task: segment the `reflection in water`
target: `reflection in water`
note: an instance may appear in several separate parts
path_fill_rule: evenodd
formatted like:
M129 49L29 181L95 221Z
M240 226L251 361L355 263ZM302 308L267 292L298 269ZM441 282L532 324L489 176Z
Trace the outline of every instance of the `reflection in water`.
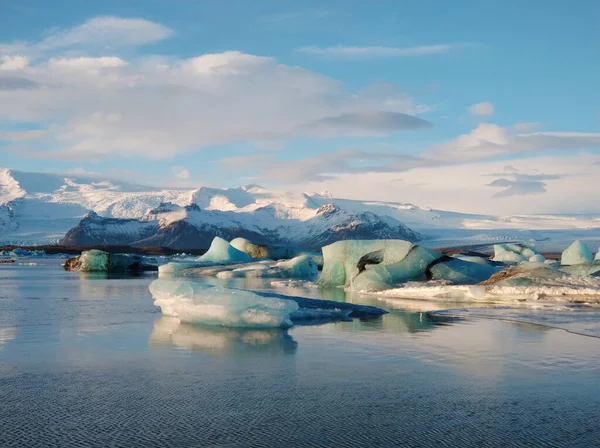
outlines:
M127 272L82 272L78 271L78 280L111 280L128 279L144 277L149 277L156 276L156 273L148 271L146 272L139 272L135 271Z
M155 321L153 330L149 339L150 347L173 346L180 349L223 354L263 353L278 354L294 354L298 343L288 334L287 330L277 328L263 329L251 329L202 326L182 323L177 318L169 317L162 317Z
M426 332L461 321L462 318L454 316L432 315L428 313L418 312L420 313L398 311L394 310L378 319L357 319L358 325L348 325L340 324L339 326L333 327L342 331L360 332L365 331L374 331L388 334L392 333L396 334Z

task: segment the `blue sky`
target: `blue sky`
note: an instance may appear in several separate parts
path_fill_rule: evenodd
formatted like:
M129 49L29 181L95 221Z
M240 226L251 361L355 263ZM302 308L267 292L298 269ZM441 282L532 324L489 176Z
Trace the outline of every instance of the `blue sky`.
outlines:
M251 182L277 188L330 191L336 196L390 200L464 211L510 213L600 212L585 187L600 174L600 88L600 32L597 25L600 3L593 0L576 2L577 8L565 1L431 1L331 2L147 0L90 2L0 1L0 166L33 171L86 172L170 186L210 185L232 187Z

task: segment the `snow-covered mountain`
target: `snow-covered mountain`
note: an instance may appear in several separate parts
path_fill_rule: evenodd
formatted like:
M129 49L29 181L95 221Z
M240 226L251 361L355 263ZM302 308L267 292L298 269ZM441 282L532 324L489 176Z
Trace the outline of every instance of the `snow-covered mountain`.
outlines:
M0 244L49 244L59 242L75 245L124 244L181 248L206 248L215 235L227 238L243 236L256 241L316 248L339 239L352 238L398 238L414 240L424 237L468 233L474 241L487 237L494 239L512 239L523 229L537 230L558 229L587 229L600 227L600 220L593 216L574 217L562 216L525 216L499 217L448 212L402 203L351 200L334 198L329 193L305 193L268 190L257 185L248 185L240 188L218 189L204 187L190 190L163 189L104 179L87 175L61 175L0 169Z

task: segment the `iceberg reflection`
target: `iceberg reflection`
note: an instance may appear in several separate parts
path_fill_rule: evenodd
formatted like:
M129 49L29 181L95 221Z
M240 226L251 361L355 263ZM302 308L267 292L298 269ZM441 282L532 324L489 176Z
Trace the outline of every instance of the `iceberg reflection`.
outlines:
M169 317L163 317L155 321L153 330L149 339L149 345L154 348L163 347L172 347L183 350L222 354L264 353L275 354L294 354L298 344L288 333L287 329L273 328L253 329L247 328L228 328L216 326L204 326L182 323L177 318Z

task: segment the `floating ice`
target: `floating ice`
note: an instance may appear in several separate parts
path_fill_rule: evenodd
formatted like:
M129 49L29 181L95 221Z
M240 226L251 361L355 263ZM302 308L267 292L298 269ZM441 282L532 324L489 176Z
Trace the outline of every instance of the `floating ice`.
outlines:
M508 264L517 264L529 260L526 257L518 253L511 251L504 251L497 253L492 260Z
M263 296L249 291L229 289L221 287L186 281L171 281L158 279L152 282L149 288L152 295L155 300L154 304L161 308L163 315L177 317L183 322L234 327L288 327L292 325L290 314L298 310L298 305L295 301Z
M498 272L500 268L487 264L475 263L459 259L453 259L442 262L432 265L429 269L431 275L431 279L436 280L445 280L450 281L455 284L462 284L469 285L479 283L490 278L494 274Z
M153 259L146 259L142 256L131 254L110 254L107 252L98 250L83 251L79 257L71 258L66 261L64 266L65 270L69 270L87 272L136 272L152 270L157 270L157 262Z
M540 254L538 254L531 256L529 259L530 262L539 262L543 263L546 261L544 256Z
M352 280L369 265L390 264L403 260L414 246L411 242L400 240L345 240L323 247L324 266L318 281L322 286L349 286Z
M78 270L86 272L105 272L109 270L109 260L110 254L106 252L98 250L92 250L88 251L84 251L79 257L80 266Z
M588 246L583 243L579 240L575 240L562 254L561 259L561 264L566 266L584 264L593 262L594 257Z
M516 264L527 261L542 261L538 256L539 254L532 245L510 243L508 244L497 244L493 246L494 250L494 261L501 262L507 264ZM530 260L535 257L537 257L534 260Z
M454 283L475 284L487 279L500 269L480 257L470 257L474 260L447 257L438 252L400 240L358 241L342 241L323 248L325 264L318 282L322 285L335 286L349 286L356 291L379 291L392 288L399 284L411 281L434 279L450 281Z
M274 267L285 273L285 278L308 279L316 279L318 272L318 266L311 256L307 255L301 255L289 260L278 262Z
M209 249L205 254L198 258L198 262L225 263L232 263L249 262L253 260L248 254L237 249L225 240L219 237L215 237L213 240Z
M570 274L574 275L585 276L592 275L597 276L600 272L600 263L596 262L595 263L591 263L574 265L560 266L559 269Z
M285 246L277 246L256 244L244 238L236 238L230 242L231 246L247 254L254 259L271 259L275 260L290 259L303 255L310 255L319 267L323 265L323 258L320 253L302 250L297 248Z
M477 256L471 256L460 254L456 254L458 255L454 255L451 257L455 258L473 263L488 265L492 264L487 259Z

